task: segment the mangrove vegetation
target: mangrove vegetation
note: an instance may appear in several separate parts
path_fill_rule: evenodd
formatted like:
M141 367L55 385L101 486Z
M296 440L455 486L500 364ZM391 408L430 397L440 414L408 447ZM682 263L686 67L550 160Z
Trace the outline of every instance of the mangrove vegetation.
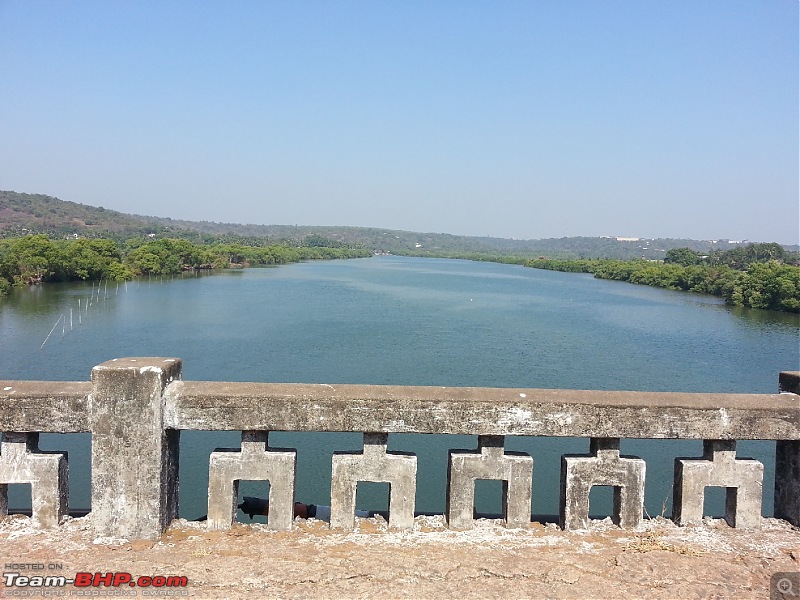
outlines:
M348 248L335 241L311 235L301 245L269 244L251 246L237 243L196 244L184 239L163 238L159 239L133 238L122 244L110 239L80 239L53 240L42 234L0 240L0 296L8 292L12 285L27 285L58 281L97 280L124 280L147 275L169 275L192 270L276 265L309 260L364 257L371 256L371 251L361 248Z
M615 280L676 290L702 293L722 297L729 305L796 313L800 313L800 267L787 261L797 262L796 253L788 253L778 244L752 244L732 250L705 255L688 248L679 248L668 251L663 262L640 260L552 260L544 258L522 261L526 266L560 271L591 273L597 278Z

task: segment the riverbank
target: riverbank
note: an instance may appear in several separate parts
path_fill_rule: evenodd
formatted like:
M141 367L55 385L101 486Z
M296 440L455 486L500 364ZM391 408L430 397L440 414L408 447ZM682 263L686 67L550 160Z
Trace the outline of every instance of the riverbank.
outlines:
M78 238L52 241L47 235L40 234L0 240L0 297L8 294L12 285L27 286L51 282L86 281L126 281L136 277L174 275L188 271L206 271L253 266L272 266L314 260L361 258L372 256L372 252L363 248L350 248L336 241L314 236L299 240L271 243L266 240L253 240L251 246L239 242L225 243L217 240L197 245L185 239L159 238L133 238L120 245L111 239L96 239Z
M540 269L572 273L590 273L596 278L620 281L677 291L690 292L722 297L727 305L791 313L800 313L800 270L795 252L773 258L765 252L759 253L757 246L780 247L775 244L752 244L744 249L745 258L733 251L719 253L713 257L703 256L686 248L669 251L664 261L639 259L625 260L603 258L583 259L530 258L523 256L508 256L473 253L447 253L425 252L407 253L408 256L423 256L511 264ZM695 262L671 262L675 257L679 257L688 252Z
M553 524L532 523L527 530L507 530L496 521L480 520L472 531L458 532L447 529L441 516L417 517L413 531L389 531L381 518L358 519L356 532L332 532L325 522L298 519L292 532L274 532L261 525L238 525L226 531L207 531L205 524L178 520L157 542L94 539L88 518L70 519L54 531L31 530L29 518L14 515L0 522L0 541L7 573L11 564L44 565L45 574L72 577L79 572L130 573L134 580L141 576L186 576L187 588L138 589L163 595L229 599L260 598L573 598L769 598L770 578L777 572L800 572L800 531L781 520L765 519L761 531L732 530L724 521L707 519L703 527L679 528L663 518L648 520L639 531L622 531L607 520L594 522L590 530L566 533ZM134 592L132 587L113 590L100 587L99 591ZM13 588L14 597L33 589Z
M640 260L630 261L596 260L579 260L571 261L540 259L527 261L523 265L530 267L558 271L592 273L594 277L687 292L692 292L722 297L728 305L792 313L800 313L800 267L776 262L755 262L740 271L724 265L684 265Z

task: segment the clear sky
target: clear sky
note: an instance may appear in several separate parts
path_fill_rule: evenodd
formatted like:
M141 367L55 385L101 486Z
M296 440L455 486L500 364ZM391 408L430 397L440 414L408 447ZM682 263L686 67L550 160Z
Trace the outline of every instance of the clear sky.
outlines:
M597 235L744 239L798 244L798 0L436 0L286 1L0 0L0 189L57 196L62 199L134 213L186 219L269 224L351 225L461 234L527 238Z

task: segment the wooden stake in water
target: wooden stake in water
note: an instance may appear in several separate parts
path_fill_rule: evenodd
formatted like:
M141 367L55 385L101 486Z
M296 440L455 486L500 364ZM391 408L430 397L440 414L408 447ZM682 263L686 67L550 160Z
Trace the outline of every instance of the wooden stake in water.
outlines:
M74 309L70 308L70 331L74 330L73 329L73 310Z
M52 328L40 347L41 350L47 341L52 334L56 327L62 319L63 317L64 319L64 314L62 314Z

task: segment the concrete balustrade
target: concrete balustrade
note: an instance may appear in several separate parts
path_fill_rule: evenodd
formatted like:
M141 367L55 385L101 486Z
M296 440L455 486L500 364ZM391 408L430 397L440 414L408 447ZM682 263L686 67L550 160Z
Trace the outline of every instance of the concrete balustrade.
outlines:
M595 486L613 486L613 522L625 528L634 528L640 525L642 518L644 505L645 461L637 457L620 457L620 438L592 438L590 442L590 456L563 456L561 474L560 525L565 529L586 529L589 523L589 500L591 488Z
M503 518L507 527L526 527L530 522L533 468L533 460L530 456L520 453L504 453L504 436L478 436L478 452L450 451L448 465L448 487L446 512L450 528L458 529L470 529L473 524L475 480L501 480L503 487Z
M388 482L390 487L389 525L398 528L413 527L417 456L386 451L392 433L463 434L478 435L478 450L449 452L447 514L450 526L459 529L471 527L475 479L493 479L503 481L504 517L509 527L526 527L530 519L531 493L535 488L532 457L503 451L506 436L556 436L590 438L590 455L562 457L561 524L567 529L588 527L588 496L595 485L614 487L614 519L621 527L636 527L642 517L645 465L640 458L619 456L620 438L704 439L704 457L677 459L675 468L674 519L681 525L700 521L706 486L726 487L726 518L733 527L759 527L763 464L735 456L735 440L776 440L775 515L800 527L800 372L780 373L780 394L738 394L348 385L279 384L181 381L181 360L165 358L128 358L109 361L92 369L92 382L0 381L0 516L7 513L7 485L30 482L34 521L43 527L55 526L66 510L67 455L42 452L37 449L38 433L92 432L92 503L90 517L97 535L134 539L156 539L177 515L179 442L180 430L242 430L242 448L217 450L210 456L209 527L226 528L233 522L239 480L270 481L270 528L285 529L292 527L297 451L268 447L268 431L320 431L361 432L364 436L363 453L335 453L332 462L331 526L353 529L356 486L359 481Z
M0 516L8 515L8 484L15 483L31 484L31 499L33 520L37 526L48 528L56 526L67 512L68 486L68 465L66 453L41 452L38 448L39 433L13 433L9 432L4 434L0 450Z
M763 473L763 463L750 459L736 459L736 442L732 440L705 440L703 458L699 460L681 458L675 459L675 478L673 488L673 518L678 525L698 524L702 519L705 487L726 487L726 500L725 519L732 527L753 528L760 528Z
M292 449L270 449L268 443L268 432L244 431L242 435L241 449L218 449L210 455L208 503L208 524L213 529L229 529L235 520L239 481L246 480L269 481L270 489L268 501L269 511L268 527L277 530L290 530L294 515L294 504L296 473L296 451Z
M335 453L332 459L331 500L331 528L354 529L355 517L357 482L362 481L390 483L389 527L408 529L413 528L416 487L417 456L406 453L387 453L388 433L365 433L363 454Z

